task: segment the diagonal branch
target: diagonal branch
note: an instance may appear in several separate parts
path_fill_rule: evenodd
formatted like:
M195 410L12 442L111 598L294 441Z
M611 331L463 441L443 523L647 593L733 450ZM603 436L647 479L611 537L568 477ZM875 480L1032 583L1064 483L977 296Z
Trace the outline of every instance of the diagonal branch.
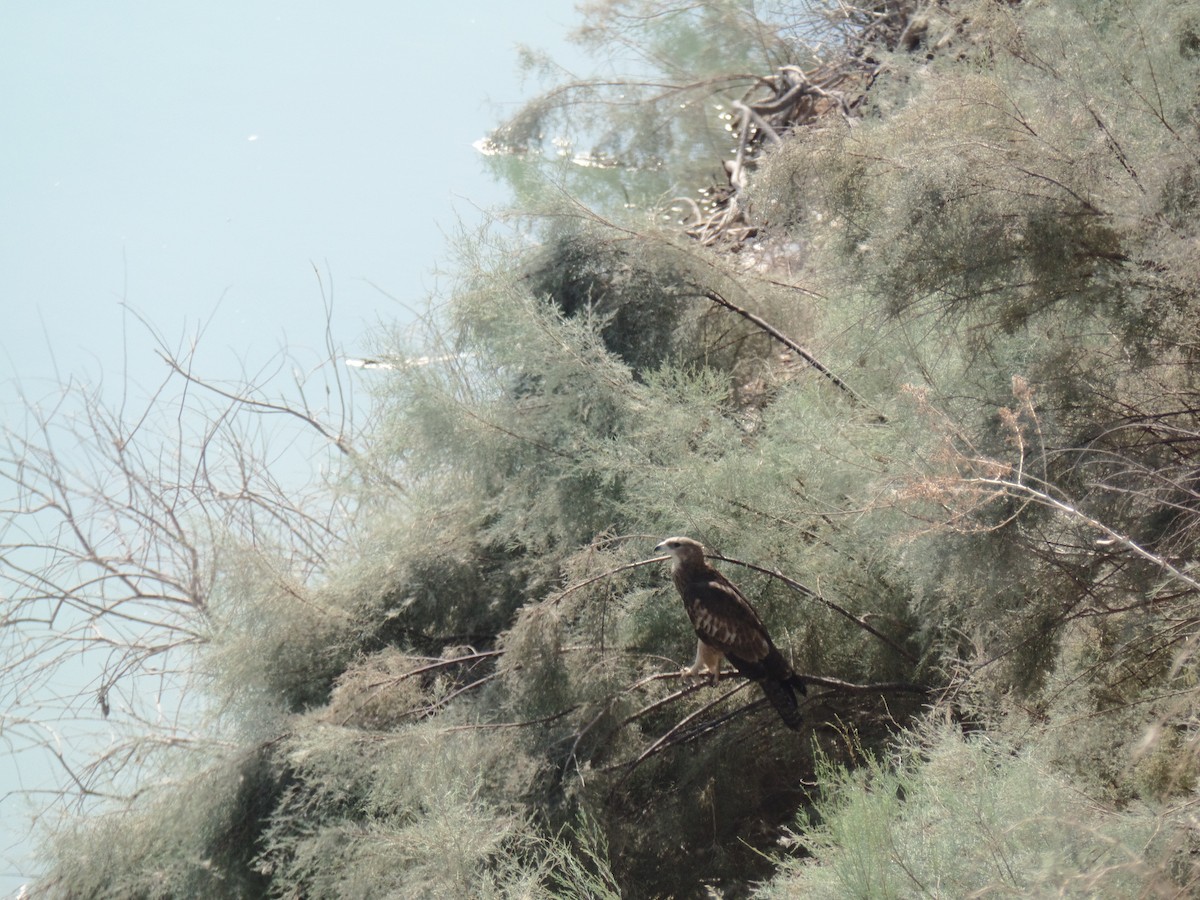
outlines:
M812 589L780 572L736 559L720 555L710 554L712 558L742 566L777 579L794 590L821 603L834 612L844 617L886 644L915 665L918 661L917 657L898 643L869 624L864 617L856 616L848 610L828 599Z
M870 409L871 405L843 380L822 363L810 352L757 315L731 302L715 290L707 289L703 292L704 297L744 318L772 338L787 347L801 357L811 366L823 375L848 396L858 405ZM886 422L886 417L878 412L879 422Z

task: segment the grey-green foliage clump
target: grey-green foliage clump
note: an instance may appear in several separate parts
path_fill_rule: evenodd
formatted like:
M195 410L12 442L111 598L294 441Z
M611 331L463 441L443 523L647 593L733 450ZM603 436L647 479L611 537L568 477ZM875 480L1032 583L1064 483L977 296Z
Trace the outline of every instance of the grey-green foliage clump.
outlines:
M422 752L430 738L425 728L415 727L392 733L345 729L336 722L321 721L299 731L281 750L292 782L276 809L264 839L259 865L290 890L304 895L368 897L379 891L392 896L434 896L449 891L470 895L488 885L501 897L500 883L506 880L502 862L534 838L516 810L506 810L487 801L486 772L519 782L524 767L503 743L486 740L484 733L441 745L435 755Z
M1012 628L1010 613L1026 622L1012 677L1033 685L1056 661L1052 624L1094 604L1123 603L1162 571L1142 558L1096 556L1096 531L1068 510L1051 511L1027 489L1048 491L1074 510L1105 521L1143 548L1170 558L1194 545L1195 498L1188 460L1196 422L1189 387L1196 304L1195 258L1179 251L1197 240L1191 185L1196 170L1195 55L1189 48L1197 19L1194 4L1080 4L1061 2L1014 7L990 3L947 5L961 27L946 51L925 62L900 53L887 58L864 119L851 129L836 121L792 140L766 161L755 187L762 219L810 238L814 278L845 302L832 315L849 323L846 352L869 356L920 390L918 404L943 445L926 450L945 472L987 459L1012 469L975 470L977 489L968 503L965 483L928 481L926 499L943 506L957 489L958 547L935 538L924 590L940 604L958 594L973 629ZM1015 472L1025 485L987 492L981 479ZM984 635L984 655L1002 649Z
M420 340L383 342L373 423L341 482L354 526L317 577L299 578L264 546L223 556L206 674L222 703L219 736L229 744L205 771L204 802L179 811L201 780L185 781L60 845L48 884L61 892L166 896L213 889L230 896L767 896L1166 895L1196 888L1183 814L1196 784L1195 446L1196 219L1194 215L1198 3L1050 3L891 4L886 18L838 7L861 35L837 89L863 92L774 142L749 183L747 227L788 250L774 269L750 259L746 243L700 247L626 209L617 169L606 169L611 215L538 199L530 232L468 242L440 318ZM696 639L660 564L644 565L658 539L688 533L732 560L717 563L747 594L797 671L811 677L803 735L784 730L753 687L728 677L715 686L679 679ZM648 2L597 7L593 38L631 15L682 68L704 57L696 22L735 32L738 57L768 68L796 60L742 4L713 3L672 12ZM667 184L707 152L716 178L723 136L676 145L699 126L690 118L661 140ZM584 130L644 144L648 133L626 108L595 106ZM521 122L553 120L544 103Z
M154 898L184 896L262 896L270 882L255 864L255 847L279 792L278 773L263 754L253 750L218 756L203 770L176 770L173 782L144 792L134 808L85 819L56 837L55 864L35 892L34 896L117 898Z
M1156 867L1156 858L1184 829L1182 819L1165 824L1144 807L1120 811L1098 809L1055 768L1016 746L977 735L967 735L945 724L929 728L902 747L897 758L885 762L872 759L854 772L834 766L822 767L822 797L804 830L793 837L812 856L785 864L781 873L758 890L761 898L870 898L934 896L968 897L983 892L1023 896L1170 896L1174 888Z
M528 271L529 290L536 296L544 296L560 308L566 317L593 319L608 351L627 364L635 373L657 369L676 355L682 342L677 332L682 306L696 303L695 287L690 284L686 272L663 265L656 267L639 258L638 246L633 239L615 240L612 232L598 228L578 228L548 237L541 254Z

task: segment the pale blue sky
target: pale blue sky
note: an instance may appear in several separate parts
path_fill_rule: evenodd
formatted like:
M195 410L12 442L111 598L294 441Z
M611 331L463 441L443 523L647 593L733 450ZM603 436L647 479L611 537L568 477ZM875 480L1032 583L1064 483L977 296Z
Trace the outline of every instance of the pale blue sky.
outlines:
M491 0L458 0L454 3L371 2L109 3L5 0L0 21L0 111L8 133L0 152L0 261L6 325L0 332L0 378L11 368L24 379L46 375L44 327L61 368L119 366L120 298L145 313L169 336L220 309L205 344L231 347L242 357L273 351L282 340L320 345L321 302L311 264L333 273L341 339L351 341L377 318L401 314L367 283L418 304L443 253L442 231L499 198L470 144L498 118L488 101L508 109L520 96L514 44L556 48L575 15L568 0L499 4Z
M407 315L381 291L419 307L434 282L434 266L450 267L443 234L503 199L471 145L532 89L520 86L514 45L521 42L579 62L562 38L576 19L571 0L456 0L452 3L368 0L346 3L211 0L187 4L125 0L4 0L0 5L0 116L6 135L0 147L0 309L0 416L19 416L17 386L36 399L68 376L119 387L126 369L132 382L150 387L165 373L149 334L121 312L123 299L174 341L212 317L198 355L205 375L232 379L270 359L283 346L323 353L324 320L314 264L336 284L334 333L349 351L368 348L362 339L374 324ZM0 803L0 896L16 890L29 865L19 859L28 819L8 803ZM0 768L0 796L13 788L13 759Z

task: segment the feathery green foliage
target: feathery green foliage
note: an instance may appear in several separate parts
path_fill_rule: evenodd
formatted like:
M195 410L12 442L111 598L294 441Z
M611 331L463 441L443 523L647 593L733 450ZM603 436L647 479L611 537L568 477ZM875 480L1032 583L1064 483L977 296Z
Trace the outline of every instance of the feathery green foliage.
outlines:
M1022 749L942 725L928 728L901 748L897 757L884 762L872 758L854 771L831 765L821 767L823 795L803 832L792 838L813 855L807 860L785 862L779 875L758 891L762 898L881 898L931 896L971 896L983 892L1014 896L1154 896L1171 883L1161 853L1171 842L1157 817L1145 809L1120 812L1098 810L1063 777ZM1169 824L1176 835L1185 825L1178 819Z

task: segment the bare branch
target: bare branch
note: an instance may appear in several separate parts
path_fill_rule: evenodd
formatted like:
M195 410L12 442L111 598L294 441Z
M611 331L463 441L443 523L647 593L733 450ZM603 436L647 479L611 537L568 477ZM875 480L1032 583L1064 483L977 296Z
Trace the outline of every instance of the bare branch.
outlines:
M856 616L846 609L824 597L814 590L776 570L769 569L733 558L720 555L710 554L711 558L733 563L775 578L794 590L809 598L814 599L869 633L914 664L918 662L917 657L894 640L876 629L866 621L865 617Z
M714 290L708 289L703 294L706 298L746 319L772 338L797 354L844 392L857 404L868 409L872 406L838 376L816 358L813 354L772 326L760 317L736 305ZM886 417L878 413L879 422L886 422Z

